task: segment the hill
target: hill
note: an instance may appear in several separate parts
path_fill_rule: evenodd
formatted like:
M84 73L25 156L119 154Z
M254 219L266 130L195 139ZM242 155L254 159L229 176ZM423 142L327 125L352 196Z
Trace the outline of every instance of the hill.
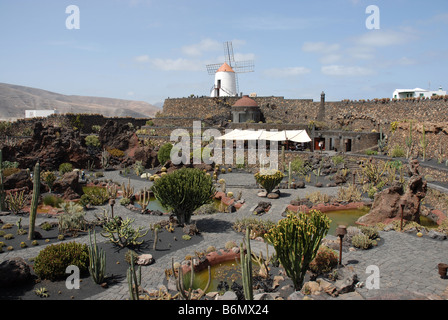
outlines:
M126 116L140 118L152 117L161 109L153 105L146 102L99 97L95 97L71 95L64 95L40 89L3 83L0 83L0 119L7 119L24 118L25 114L25 110L50 110L55 109L60 113L96 113L101 114L107 117L121 117Z

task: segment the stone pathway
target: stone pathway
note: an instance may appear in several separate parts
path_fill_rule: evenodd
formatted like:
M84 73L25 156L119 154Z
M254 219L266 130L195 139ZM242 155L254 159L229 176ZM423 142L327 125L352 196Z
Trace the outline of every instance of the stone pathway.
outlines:
M448 280L439 278L437 264L441 262L448 263L448 240L442 241L433 240L428 238L419 238L414 235L392 231L380 232L382 244L372 249L343 252L343 264L353 269L358 274L359 280L365 284L371 274L366 272L366 268L371 265L377 266L380 274L380 289L368 289L365 285L356 289L355 294L344 295L337 299L407 299L416 297L434 299L447 299L446 292ZM187 254L192 254L196 251L205 251L208 246L223 248L225 243L230 240L241 242L243 238L243 234L235 232L232 228L233 221L247 217L254 217L253 210L259 202L264 199L257 196L258 189L254 188L247 189L243 188L244 184L251 183L252 174L229 173L224 176L228 185L227 190L236 193L241 190L245 205L235 213L219 213L211 215L199 215L192 218L197 224L204 239L201 243L169 253L157 260L155 264L142 268L142 285L146 290L157 289L162 285L165 277L165 269L171 266L171 260L181 262ZM334 196L337 192L337 188L316 188L308 185L305 189L285 190L280 198L275 200L269 200L272 204L271 210L258 218L276 221L282 218L281 214L285 209L291 200L303 197L317 189ZM120 300L127 299L129 295L127 283L125 278L122 282L97 295L90 297L91 300ZM134 225L146 228L151 224L167 218L165 217L135 214L117 204L114 208L114 214L122 216L135 218ZM18 250L0 254L0 262L15 256L26 258L34 257L43 247ZM119 183L123 182L127 183L129 179L118 176L118 172L105 172L105 179L110 179ZM253 252L258 254L261 250L266 257L266 247L265 243L253 240L251 244ZM136 191L150 186L153 182L130 180ZM109 210L109 206L88 211L86 219L93 219L95 213L100 213L105 208ZM17 218L12 215L1 217L4 222L15 222ZM88 237L79 237L76 241L88 244ZM39 217L36 224L52 219ZM275 250L271 247L268 251L272 254ZM97 241L106 241L98 237Z

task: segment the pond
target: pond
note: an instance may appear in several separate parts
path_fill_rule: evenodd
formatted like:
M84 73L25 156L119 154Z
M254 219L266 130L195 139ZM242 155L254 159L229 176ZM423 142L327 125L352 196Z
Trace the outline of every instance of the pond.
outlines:
M325 212L331 220L330 227L328 234L331 235L335 235L335 231L338 225L352 226L356 226L356 222L358 218L370 212L370 208L367 206L365 206L357 209L339 210ZM420 216L420 225L429 228L434 228L438 226L436 222L424 216Z
M211 267L211 278L212 278L209 289L206 292L226 291L231 289L233 282L236 282L241 285L242 283L242 278L241 267L239 261L235 259L217 264ZM203 289L206 287L208 280L208 268L199 272L195 272L193 284L193 289ZM184 283L187 288L189 287L190 279L190 272L187 272L184 276ZM256 263L252 262L253 272L254 277L258 273L260 269ZM228 287L225 287L225 282L227 283Z
M336 228L340 225L351 226L356 226L355 222L362 216L366 214L370 211L370 207L365 206L355 209L339 210L324 212L331 220L330 227L328 234L331 235L335 235Z

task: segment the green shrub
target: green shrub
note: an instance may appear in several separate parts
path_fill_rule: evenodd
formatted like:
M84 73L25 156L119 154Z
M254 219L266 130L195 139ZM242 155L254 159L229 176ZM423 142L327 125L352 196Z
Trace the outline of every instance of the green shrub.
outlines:
M170 143L165 143L167 144L162 145L159 150L157 156L160 164L163 165L170 159L170 154L173 147L174 146Z
M267 193L271 193L274 189L274 188L278 186L283 179L284 175L281 171L277 170L264 170L266 171L261 171L256 173L255 175L255 179L257 183L258 183L265 189Z
M36 274L39 278L53 281L67 278L66 268L71 265L76 265L79 269L81 274L88 272L89 258L88 248L87 245L74 242L64 243L50 245L41 250L35 259L33 268Z
M277 224L270 220L262 220L254 218L244 218L242 219L237 219L232 226L235 231L245 233L246 229L249 228L251 232L251 238L262 237L273 227Z
M56 208L60 206L64 201L63 199L54 195L47 195L43 197L43 204L49 206Z
M104 204L105 203L109 200L109 195L106 188L100 187L83 187L83 191L85 196L88 197L88 202L90 204L95 206L99 206ZM87 199L86 198L83 202L87 201Z
M57 178L55 174L51 171L46 171L41 173L41 180L47 185L51 192L53 185Z
M405 152L403 148L401 146L397 145L396 144L390 152L390 156L394 158L397 157L403 157L405 156Z
M367 155L378 155L378 151L372 150L366 150L365 153Z
M59 232L63 234L67 232L71 232L75 236L80 230L84 230L86 226L85 213L84 208L80 205L73 202L63 202L60 206L64 212L58 216L58 226Z
M101 146L101 142L99 140L98 136L94 135L90 135L86 137L85 140L86 145L90 147L100 148Z
M3 169L8 168L18 168L19 164L18 162L3 161L2 164Z
M340 155L336 155L338 156L334 156L331 158L334 165L336 165L336 166L342 163L344 163L344 156Z
M306 175L311 169L312 168L308 165L306 163L302 158L295 158L291 163L291 169L294 173L295 172L300 175Z
M359 248L365 250L370 248L374 245L376 245L376 241L369 238L369 236L363 233L352 236L352 245L357 248Z
M59 170L60 174L62 175L66 173L71 172L73 169L73 165L70 163L62 163L61 165L60 163Z
M369 239L375 240L374 239L378 238L379 234L378 229L375 227L363 226L361 226L359 227L362 233L369 237Z
M320 246L315 258L310 264L309 267L312 272L318 275L327 273L337 266L338 262L338 257L337 252L325 246Z
M212 181L212 178L199 169L186 168L182 168L155 180L152 189L156 198L160 201L162 206L171 210L176 215L179 225L190 224L191 217L192 213L203 205L213 201L213 196L216 191Z
M266 241L275 247L276 254L278 259L284 268L288 276L292 280L295 290L301 290L306 272L309 268L309 265L314 259L320 246L321 240L327 235L330 224L330 220L325 213L315 210L311 210L308 214L304 213L294 214L288 214L286 218L280 220L265 236Z

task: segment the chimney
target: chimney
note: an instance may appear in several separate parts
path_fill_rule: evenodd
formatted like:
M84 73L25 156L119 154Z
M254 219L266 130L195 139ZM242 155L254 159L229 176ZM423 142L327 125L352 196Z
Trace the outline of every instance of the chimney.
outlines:
M317 119L317 121L324 121L325 117L325 94L322 90L321 96L321 100L319 109Z

